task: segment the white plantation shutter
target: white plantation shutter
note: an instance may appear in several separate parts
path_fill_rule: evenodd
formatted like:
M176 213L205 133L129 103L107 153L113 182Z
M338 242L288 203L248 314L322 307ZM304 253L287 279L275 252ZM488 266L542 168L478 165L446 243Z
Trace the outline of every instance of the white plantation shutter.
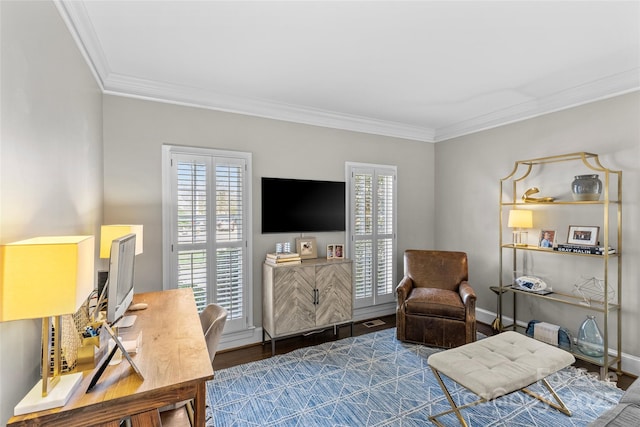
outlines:
M171 192L170 217L171 241L169 263L170 287L193 288L199 312L209 303L216 303L228 310L226 332L245 330L249 325L252 310L248 296L252 293L248 269L248 254L250 231L247 226L249 215L250 180L247 155L243 153L233 153L211 150L193 149L194 155L182 146L172 151L169 147Z
M396 247L396 220L395 216L396 184L396 167L347 164L347 173L349 184L350 216L349 223L349 231L351 243L349 256L354 260L355 307L360 308L394 301L395 275L394 263Z
M228 158L223 161L219 160L215 163L215 183L216 193L215 216L216 220L215 235L216 250L215 255L216 275L215 298L216 302L226 308L228 312L228 320L239 319L245 316L244 301L244 238L243 227L245 222L242 214L244 210L244 178L245 174L243 162L231 162Z
M207 174L211 163L206 159L194 159L189 157L177 156L173 159L176 172L176 185L177 247L174 247L174 253L177 257L177 280L178 288L187 287L193 288L199 311L207 304L207 214L209 195L208 197Z
M376 265L377 271L376 278L377 290L376 295L380 296L385 295L393 295L395 285L393 271L393 265L395 250L394 238L395 234L394 198L395 192L395 175L384 171L376 171L377 192L376 207L376 214L377 231L376 235L377 251Z

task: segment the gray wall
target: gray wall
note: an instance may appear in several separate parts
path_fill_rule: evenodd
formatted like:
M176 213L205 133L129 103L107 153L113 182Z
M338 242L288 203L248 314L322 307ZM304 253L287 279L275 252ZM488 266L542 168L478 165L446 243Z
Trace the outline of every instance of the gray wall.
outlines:
M496 296L487 287L498 283L498 219L499 180L512 172L514 161L582 151L599 154L602 164L606 167L623 171L623 317L623 352L627 353L625 369L640 374L640 344L636 327L640 322L640 292L638 287L640 242L639 180L640 162L640 93L635 93L621 96L436 144L436 246L445 249L465 249L470 257L470 276L479 296L478 308L496 312ZM587 312L534 301L519 305L525 310L517 317L525 321L543 314L542 320L557 323L575 333ZM582 271L567 269L566 256L560 265L550 266L558 257L537 258L530 259L535 274L543 272L556 279L555 286L571 284L578 279ZM534 233L546 224L564 224L557 229L559 242L566 242L568 220L577 219L575 210L557 212L554 219L552 211L542 209L534 214ZM564 197L570 197L570 184L576 172L567 169L557 181L562 186L552 190L542 187L539 196L558 196L564 190ZM602 268L592 273L602 278ZM598 224L572 224L577 225L602 225Z
M133 222L144 224L144 253L136 259L136 291L162 290L162 227L161 144L172 144L251 152L253 165L253 245L254 319L256 325L261 325L261 268L266 252L274 250L276 242L287 241L294 242L295 234L261 235L260 180L261 176L344 181L345 162L350 161L398 166L398 274L402 274L402 251L407 248L426 248L434 246L433 173L433 144L285 122L113 96L104 96L105 223ZM318 245L345 241L344 233L317 233Z
M102 221L102 95L75 43L52 2L1 1L1 82L0 181L0 244L42 235L96 234ZM41 328L39 319L0 323L0 424L4 425L13 412L13 407L39 379Z

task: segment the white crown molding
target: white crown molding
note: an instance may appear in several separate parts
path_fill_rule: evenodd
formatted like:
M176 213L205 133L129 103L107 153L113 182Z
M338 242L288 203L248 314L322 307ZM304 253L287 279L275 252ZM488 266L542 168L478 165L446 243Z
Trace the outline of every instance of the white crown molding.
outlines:
M427 142L439 142L585 104L635 91L640 90L640 69L637 68L559 92L546 97L511 106L437 129L381 120L306 107L273 102L265 100L244 98L200 89L157 82L116 74L112 72L82 1L52 0L70 31L103 93L235 113L324 127Z
M112 73L105 79L105 93L116 95L140 98L247 115L311 125L414 140L429 142L434 142L434 130L394 122L378 120L359 116L344 114L318 109L268 101L234 96L201 89L156 82Z
M635 68L625 72L610 76L562 91L543 98L536 99L512 106L448 126L436 129L435 142L439 142L477 132L532 118L589 103L640 90L640 68Z
M358 116L261 100L237 97L199 89L159 83L120 75L110 74L105 82L105 92L116 95L142 98L152 100L228 112L318 126L427 142L439 142L574 107L635 91L640 90L640 69L636 68L625 72L562 91L552 95L515 105L445 127L435 129L379 120Z
M102 91L104 91L104 78L110 74L110 69L101 45L92 25L83 2L78 1L58 0L53 0L58 11L70 32Z

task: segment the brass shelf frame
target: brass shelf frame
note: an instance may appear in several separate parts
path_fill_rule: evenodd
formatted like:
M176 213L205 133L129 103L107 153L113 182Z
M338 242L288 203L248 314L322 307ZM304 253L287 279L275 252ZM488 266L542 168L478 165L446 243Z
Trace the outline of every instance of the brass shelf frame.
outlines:
M610 367L614 366L618 373L622 373L622 324L621 320L622 288L622 171L609 169L601 164L597 154L585 152L577 152L568 154L516 161L512 172L500 180L499 221L499 283L497 295L498 301L498 326L504 330L508 328L514 330L520 327L517 323L517 296L529 298L538 298L549 302L573 306L601 313L604 319L603 333L605 352L604 357L596 358L587 356L577 351L573 353L576 358L590 362L600 367L600 375L602 379L606 378ZM603 213L603 247L610 247L610 222L615 223L617 242L616 253L597 255L555 251L528 245L523 246L506 243L503 236L505 208L518 208L535 205L544 208L552 208L559 205L573 205L578 209L587 205L601 205ZM511 288L512 282L507 283L503 280L504 266L503 259L505 250L512 251L512 272L517 271L517 251L542 252L562 256L578 256L594 258L603 263L604 285L604 301L591 301L589 306L580 303L581 299L575 296L557 292L546 295L542 295ZM580 201L566 200L535 202L518 200L518 185L531 173L535 166L562 162L580 162L589 169L604 174L602 200L594 201ZM503 314L502 299L506 293L511 293L513 298L512 324L503 328ZM609 328L610 321L615 321L617 347L614 352L609 352L610 339ZM606 297L611 285L616 289L616 302L610 302ZM611 283L609 276L610 268L617 269L616 283ZM611 209L615 209L615 216L611 217ZM504 200L507 193L511 193L510 197ZM613 185L616 191L610 191Z

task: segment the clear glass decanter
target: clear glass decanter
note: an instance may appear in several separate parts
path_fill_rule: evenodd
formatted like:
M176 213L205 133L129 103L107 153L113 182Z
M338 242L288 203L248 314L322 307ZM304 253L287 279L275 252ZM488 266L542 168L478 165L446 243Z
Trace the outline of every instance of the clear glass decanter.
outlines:
M602 357L604 354L604 339L596 321L594 315L588 315L586 320L581 325L578 332L577 342L577 346L580 352L588 356L597 357Z

